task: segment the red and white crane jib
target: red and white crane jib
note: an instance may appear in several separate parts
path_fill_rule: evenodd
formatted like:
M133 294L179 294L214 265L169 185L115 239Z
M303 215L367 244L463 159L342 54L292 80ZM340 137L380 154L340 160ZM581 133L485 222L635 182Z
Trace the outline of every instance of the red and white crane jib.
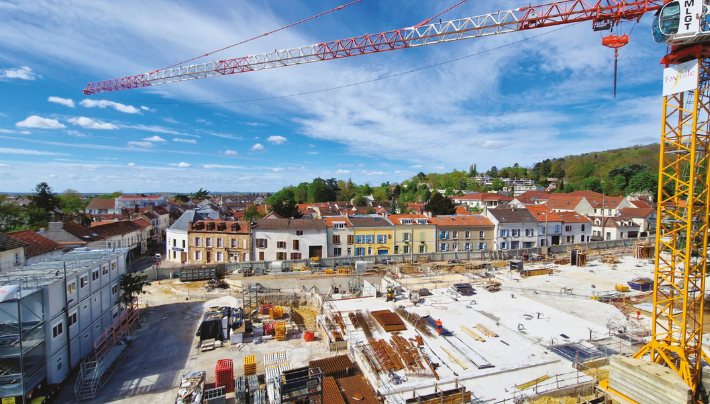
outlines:
M660 9L664 0L619 1L613 0L600 0L593 2L578 0L565 0L547 4L504 11L473 17L427 24L380 33L237 58L160 70L138 75L90 83L83 90L85 94L92 94L232 74L347 57L474 38L524 30L592 20L595 25L602 24L615 25L622 21L638 20L647 12Z

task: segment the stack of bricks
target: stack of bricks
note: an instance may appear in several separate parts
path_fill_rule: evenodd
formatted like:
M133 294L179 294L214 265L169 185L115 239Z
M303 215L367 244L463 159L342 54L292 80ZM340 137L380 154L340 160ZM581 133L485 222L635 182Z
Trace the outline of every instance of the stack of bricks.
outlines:
M243 361L244 369L244 374L245 376L254 375L256 374L256 360L254 355L252 355L244 357Z
M217 361L216 369L215 374L215 387L225 387L225 392L229 393L234 392L234 374L233 363L232 359L223 359Z

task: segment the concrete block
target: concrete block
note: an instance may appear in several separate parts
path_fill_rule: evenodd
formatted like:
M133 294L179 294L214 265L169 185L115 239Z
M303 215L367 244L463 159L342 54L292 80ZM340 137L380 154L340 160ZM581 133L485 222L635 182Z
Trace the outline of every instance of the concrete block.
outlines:
M615 390L638 402L649 403L668 404L672 403L687 404L692 403L692 392L677 373L661 365L652 362L619 356L613 356L610 361L610 388Z

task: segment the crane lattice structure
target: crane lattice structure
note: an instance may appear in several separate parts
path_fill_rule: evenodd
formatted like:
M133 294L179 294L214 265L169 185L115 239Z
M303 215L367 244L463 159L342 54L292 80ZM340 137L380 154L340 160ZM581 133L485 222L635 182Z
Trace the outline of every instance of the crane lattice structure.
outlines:
M701 362L705 357L701 349L708 237L710 190L709 150L710 146L710 28L707 0L684 1L683 6L699 7L696 14L686 14L685 18L695 19L700 27L697 32L681 33L678 28L682 11L680 2L668 0L601 0L595 1L565 0L542 5L525 7L473 17L432 23L428 20L408 28L255 55L159 70L137 75L91 83L84 88L86 95L267 69L376 53L586 21L592 21L594 31L609 29L625 21L638 21L646 13L658 11L654 27L655 40L670 44L670 53L662 60L666 67L698 59L697 85L693 89L664 96L658 202L652 340L635 355L669 367L679 374L692 390L697 394L701 373ZM663 32L668 29L665 11L678 14L674 32ZM606 380L599 386L612 392Z

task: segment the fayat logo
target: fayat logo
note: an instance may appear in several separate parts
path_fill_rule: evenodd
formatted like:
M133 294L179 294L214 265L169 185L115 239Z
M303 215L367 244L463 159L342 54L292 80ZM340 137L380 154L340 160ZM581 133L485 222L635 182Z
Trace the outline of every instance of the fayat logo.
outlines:
M668 75L665 79L666 83L674 82L672 89L676 87L683 79L694 76L695 72L687 67L684 67L673 76Z

